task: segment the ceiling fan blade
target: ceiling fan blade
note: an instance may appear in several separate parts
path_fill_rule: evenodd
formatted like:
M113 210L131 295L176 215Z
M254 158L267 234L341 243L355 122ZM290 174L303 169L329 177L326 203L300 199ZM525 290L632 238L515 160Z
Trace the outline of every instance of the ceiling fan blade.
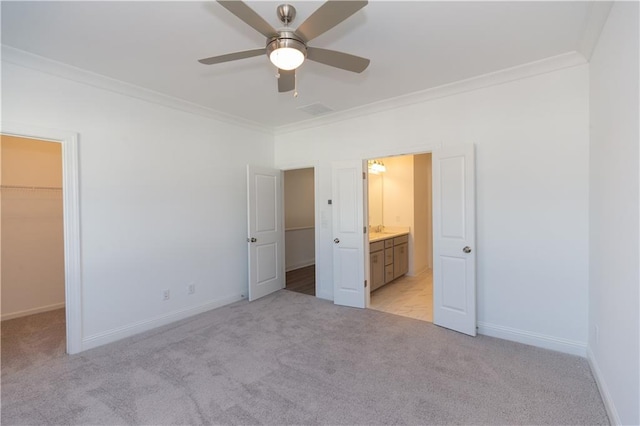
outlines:
M332 28L346 19L367 5L369 1L335 1L329 0L320 7L299 26L295 33L303 37L308 42Z
M368 67L370 60L368 59L345 53L327 49L307 47L307 59L345 70L357 73L361 73Z
M234 0L228 1L218 0L218 3L224 7L229 11L254 29L268 38L278 35L278 31L274 28L258 14L245 3L241 1Z
M290 91L295 89L295 70L285 70L279 69L278 71L280 76L278 79L278 92L282 93Z
M232 53L201 59L197 61L203 64L209 65L232 61L242 59L253 57L261 55L266 54L266 48L260 48L251 50Z

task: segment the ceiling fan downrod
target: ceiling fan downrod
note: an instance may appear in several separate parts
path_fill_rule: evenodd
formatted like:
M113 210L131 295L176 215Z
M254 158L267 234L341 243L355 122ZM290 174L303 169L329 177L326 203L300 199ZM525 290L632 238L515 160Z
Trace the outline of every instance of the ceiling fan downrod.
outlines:
M296 11L295 7L289 4L282 4L277 7L277 15L280 20L287 28L291 22L295 19L296 15Z

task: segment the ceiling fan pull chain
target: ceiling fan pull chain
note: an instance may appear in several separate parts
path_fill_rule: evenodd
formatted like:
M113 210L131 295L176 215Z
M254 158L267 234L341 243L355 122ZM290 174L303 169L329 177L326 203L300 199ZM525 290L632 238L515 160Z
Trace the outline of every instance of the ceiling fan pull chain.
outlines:
M294 75L294 92L293 97L296 98L298 97L297 84L297 75Z

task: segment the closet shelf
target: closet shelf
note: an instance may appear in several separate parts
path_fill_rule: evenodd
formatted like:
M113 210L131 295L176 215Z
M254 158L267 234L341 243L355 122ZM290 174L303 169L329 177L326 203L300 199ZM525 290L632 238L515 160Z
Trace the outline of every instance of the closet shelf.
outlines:
M3 189L24 190L47 190L58 191L62 190L62 187L57 187L35 186L28 186L8 185L0 185L0 189L5 190Z

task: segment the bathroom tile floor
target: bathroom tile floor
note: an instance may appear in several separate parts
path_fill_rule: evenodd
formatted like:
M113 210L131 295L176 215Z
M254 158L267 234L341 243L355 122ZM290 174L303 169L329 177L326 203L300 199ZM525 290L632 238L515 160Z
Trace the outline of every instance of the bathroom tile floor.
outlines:
M381 311L393 314L425 321L433 322L433 288L432 271L428 270L416 276L404 276L393 281L378 289L371 294L370 309Z

